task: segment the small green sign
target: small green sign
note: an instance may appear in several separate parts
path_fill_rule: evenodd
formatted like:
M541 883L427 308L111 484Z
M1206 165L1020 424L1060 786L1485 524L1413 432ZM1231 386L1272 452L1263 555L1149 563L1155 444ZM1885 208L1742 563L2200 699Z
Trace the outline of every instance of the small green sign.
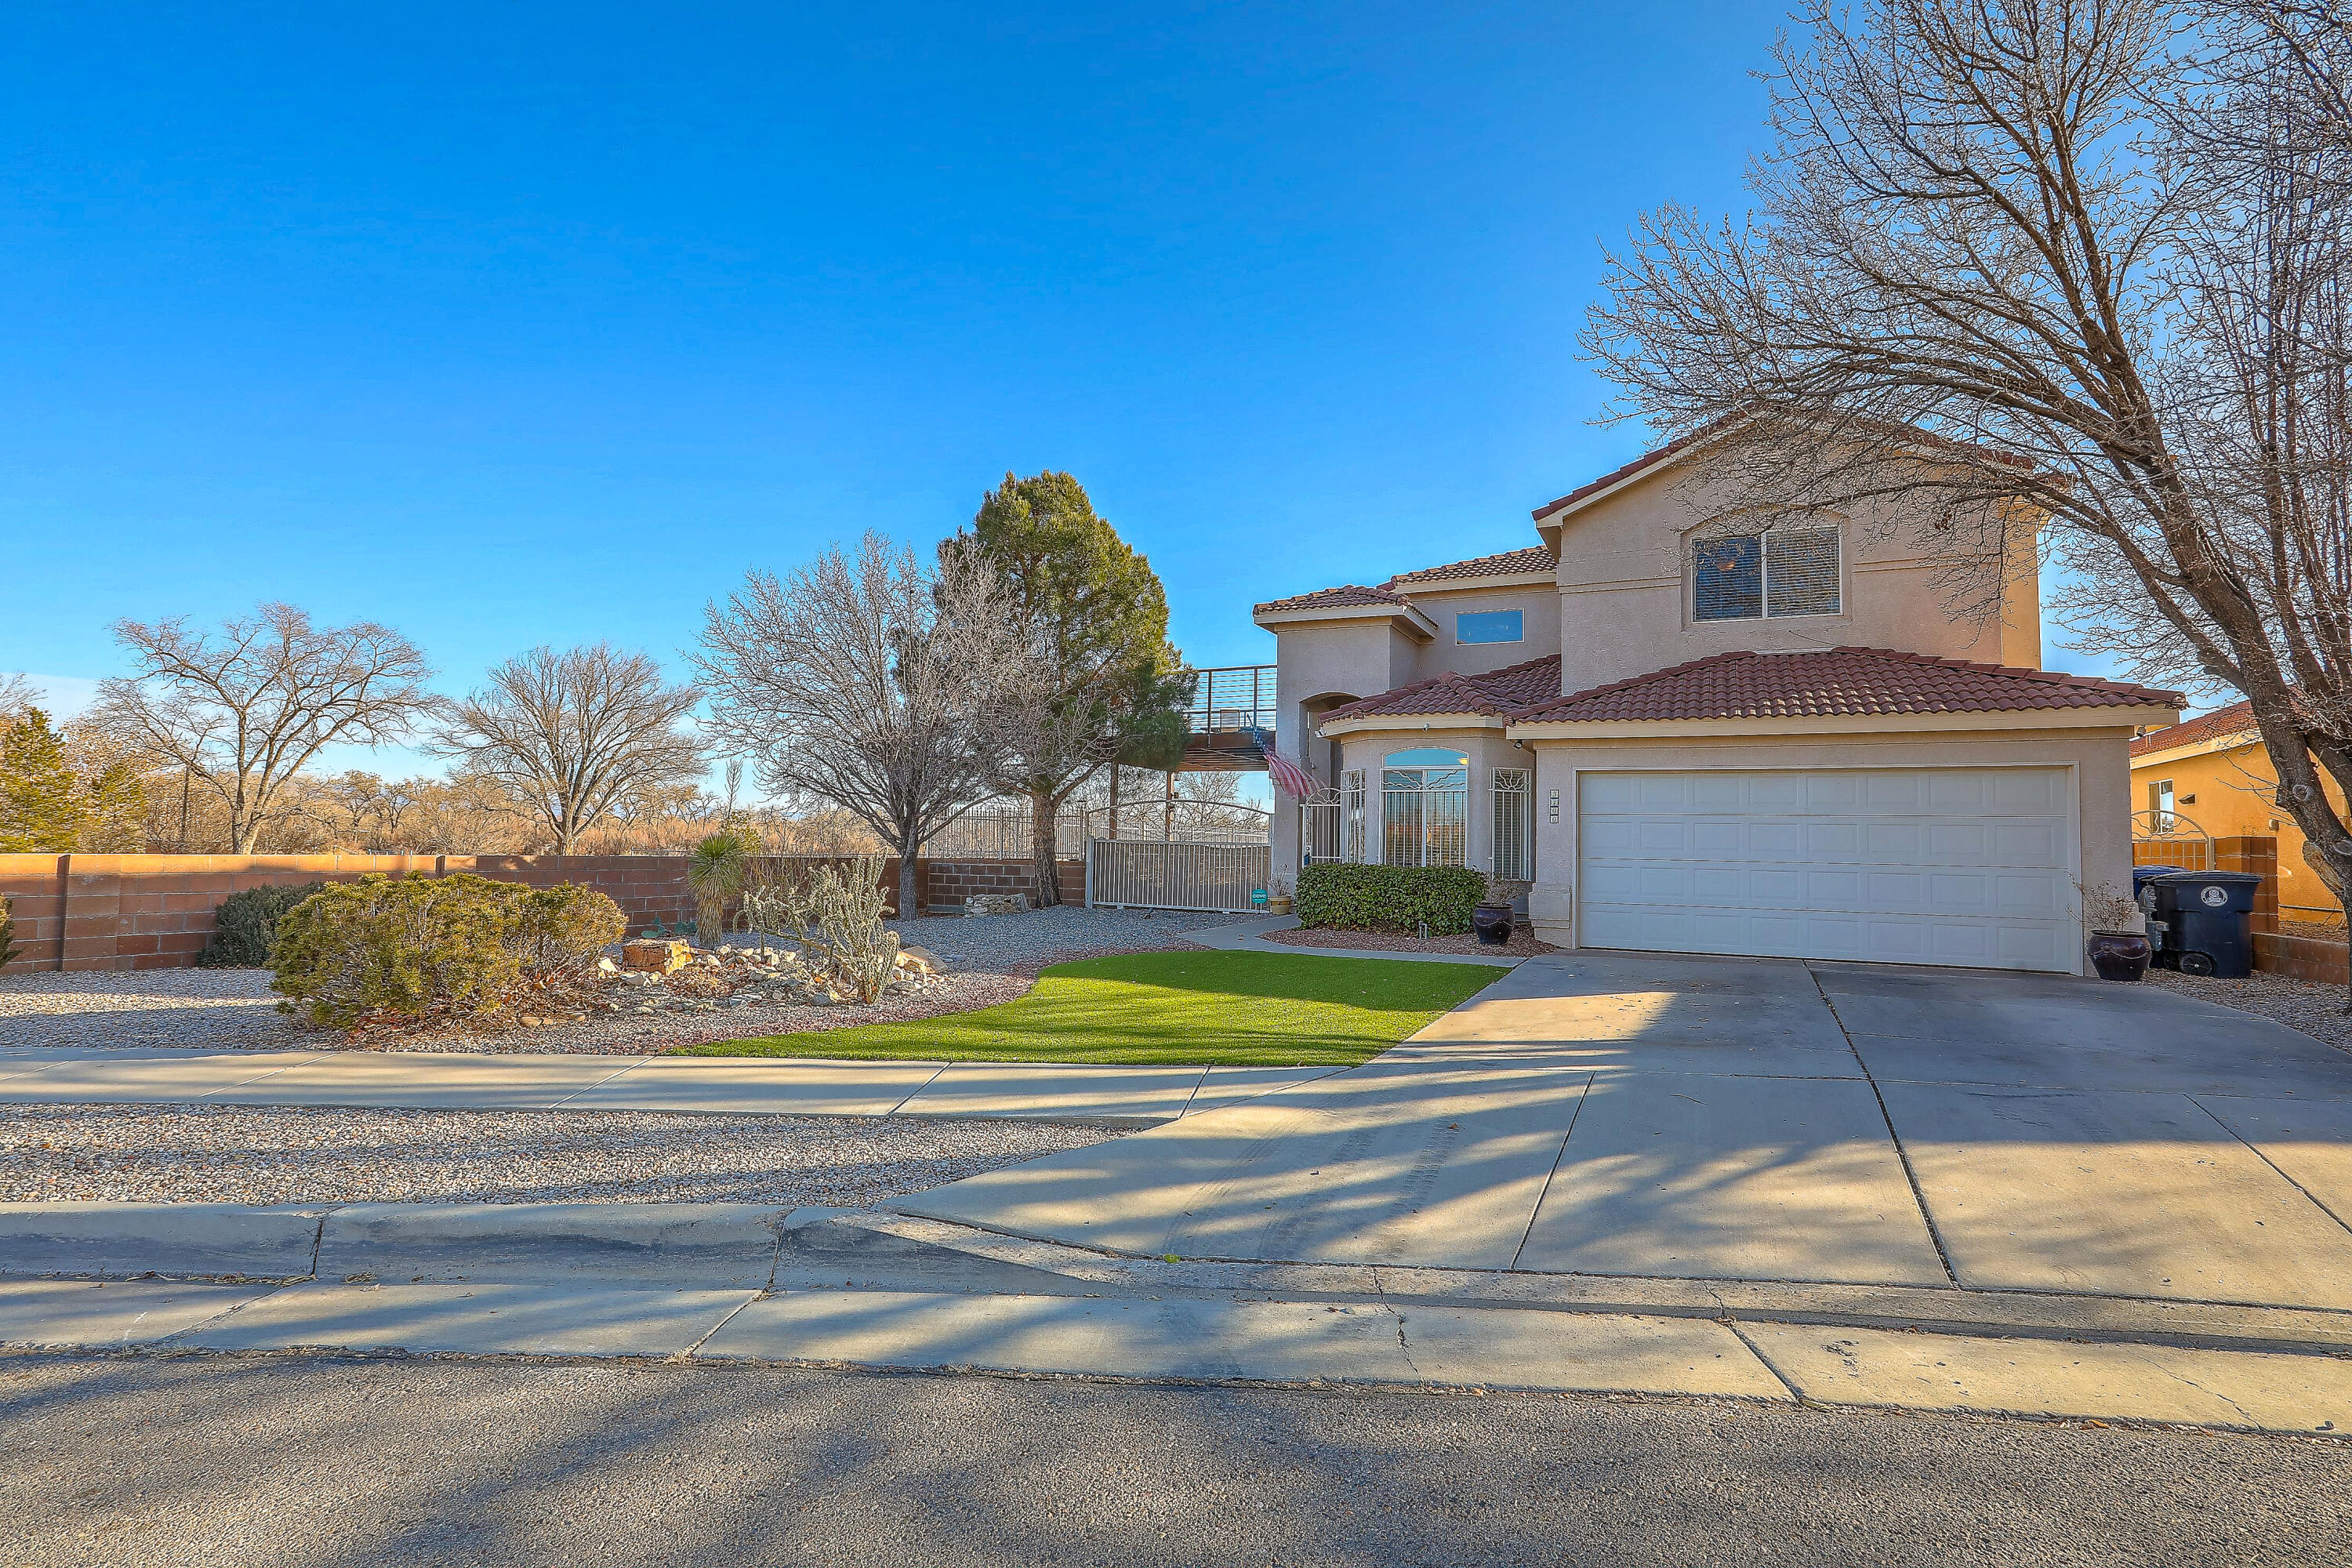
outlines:
M1268 900L1267 891L1263 888L1253 889L1251 895L1251 903L1254 908L1262 908L1265 906Z

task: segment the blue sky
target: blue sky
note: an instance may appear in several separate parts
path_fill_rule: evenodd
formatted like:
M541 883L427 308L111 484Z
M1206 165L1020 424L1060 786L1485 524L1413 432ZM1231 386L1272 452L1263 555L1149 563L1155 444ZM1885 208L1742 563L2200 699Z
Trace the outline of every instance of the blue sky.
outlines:
M1269 658L1253 600L1531 542L1528 510L1643 448L1643 430L1591 423L1605 397L1571 342L1607 241L1660 202L1735 210L1763 107L1757 69L1781 16L1769 5L957 7L476 5L457 7L21 5L0 27L0 667L83 681L114 671L113 616L219 618L269 597L398 626L429 649L453 691L522 647L611 638L675 660L707 602L753 566L783 568L867 527L924 543L957 528L1005 470L1070 469L1167 581L1177 643L1199 666Z

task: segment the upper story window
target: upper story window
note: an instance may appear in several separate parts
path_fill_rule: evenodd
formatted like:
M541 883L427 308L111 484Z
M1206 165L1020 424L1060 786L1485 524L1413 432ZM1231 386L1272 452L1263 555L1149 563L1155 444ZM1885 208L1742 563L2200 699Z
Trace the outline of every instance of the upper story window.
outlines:
M1775 531L1753 534L1713 536L1694 541L1693 620L1704 621L1830 615L1841 613L1840 533L1834 527Z
M1523 612L1515 610L1460 613L1455 616L1455 640L1457 644L1516 643L1523 640Z

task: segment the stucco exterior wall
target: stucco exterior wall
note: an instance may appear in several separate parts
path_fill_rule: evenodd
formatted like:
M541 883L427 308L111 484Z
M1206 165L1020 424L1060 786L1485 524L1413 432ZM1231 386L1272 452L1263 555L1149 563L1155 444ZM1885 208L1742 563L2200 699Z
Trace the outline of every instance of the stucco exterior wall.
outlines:
M2149 810L2148 784L2168 778L2175 786L2175 811L2216 838L2243 836L2276 837L2276 894L2282 916L2288 919L2326 918L2342 913L2342 906L2304 859L2305 838L2293 816L2275 805L2276 778L2267 754L2258 742L2251 742L2184 755L2155 754L2133 763L2130 777L2130 809ZM2328 793L2340 813L2345 805L2331 786Z
M1636 769L1666 771L2046 765L2074 769L2077 804L2077 880L2083 887L2129 889L2131 859L2128 729L1790 737L1744 737L1536 742L1536 881L1529 896L1530 922L1541 939L1563 946L1575 946L1575 879L1577 863L1576 774L1582 771Z
M1316 717L1339 701L1369 697L1412 681L1418 643L1389 621L1366 619L1286 626L1276 635L1276 743L1285 754L1300 761L1328 786L1335 784L1333 748L1316 734ZM1276 876L1292 876L1299 863L1300 826L1296 803L1276 791L1272 826L1273 864Z
M1559 650L1560 595L1549 585L1529 585L1514 588L1411 593L1412 603L1439 626L1438 638L1416 648L1412 679L1420 680L1448 673L1476 674L1549 656ZM1508 643L1461 643L1454 640L1456 615L1518 609L1523 615L1522 639Z
M1702 529L1729 529L1716 514L1728 503L1728 487L1696 468L1670 468L1570 516L1560 535L1562 692L1573 692L1717 654L1852 646L1889 647L1999 664L2011 652L2039 654L2038 609L2030 628L2020 623L2028 611L2022 595L2009 595L2007 616L1957 618L1943 581L1952 563L1924 554L1885 519L1822 513L1842 529L1841 613L1826 616L1700 622L1690 618L1690 540Z

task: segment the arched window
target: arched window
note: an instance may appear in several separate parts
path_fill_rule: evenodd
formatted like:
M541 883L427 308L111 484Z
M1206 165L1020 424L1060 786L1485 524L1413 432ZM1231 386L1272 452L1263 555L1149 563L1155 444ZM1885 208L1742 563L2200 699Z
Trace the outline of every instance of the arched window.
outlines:
M1464 752L1442 748L1422 747L1389 754L1383 758L1382 783L1383 863L1411 866L1464 866L1466 862L1468 758Z

